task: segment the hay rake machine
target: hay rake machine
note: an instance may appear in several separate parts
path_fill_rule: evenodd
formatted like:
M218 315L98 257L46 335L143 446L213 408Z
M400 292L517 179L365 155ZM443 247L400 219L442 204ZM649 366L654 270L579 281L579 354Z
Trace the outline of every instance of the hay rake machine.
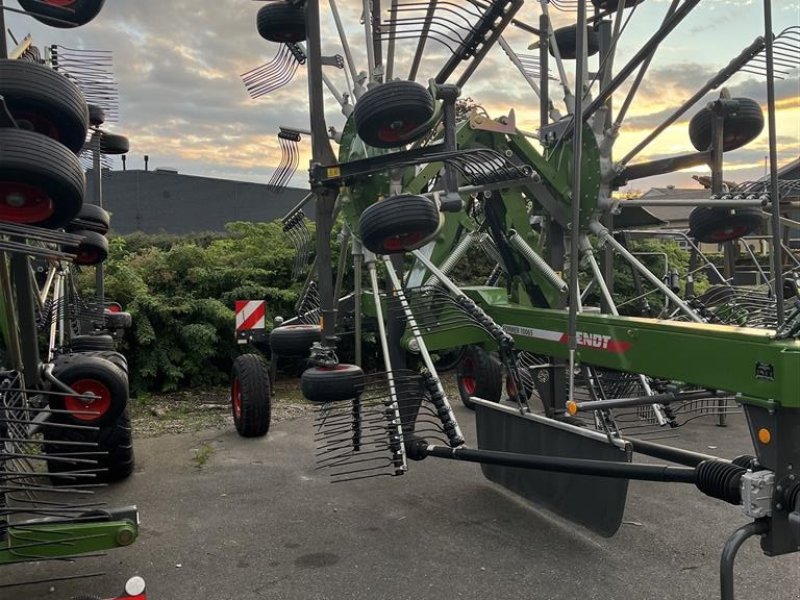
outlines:
M29 37L10 52L6 46L4 11L13 9L0 4L0 259L0 329L2 352L0 371L0 566L6 567L0 589L102 575L81 570L79 559L102 556L105 551L130 545L138 538L139 520L136 506L110 507L95 494L103 484L130 476L133 466L131 431L127 410L128 391L127 361L115 349L111 334L131 320L125 312L110 317L103 297L102 268L97 268L97 299L82 298L76 293L75 269L100 265L108 253L109 214L99 205L101 156L118 153L128 140L100 130L106 116L116 117L116 90L107 70L110 65L108 55L53 47L43 53L33 46ZM50 25L75 28L97 16L103 0L80 0L70 3L22 1L23 12ZM95 171L95 204L84 204L86 181L80 155L88 149ZM47 574L37 573L37 581L21 581L8 566L29 562L49 565Z
M613 154L615 143L661 44L692 16L699 0L672 0L655 32L620 66L615 63L618 46L643 0L540 1L537 26L525 23L517 1L415 2L365 0L362 11L367 70L357 73L335 0L329 6L347 60L348 94L339 93L323 70L320 6L316 0L266 2L259 12L259 31L268 42L305 44L312 154L310 178L316 218L315 305L270 333L273 353L308 357L313 366L302 375L303 394L320 407L316 426L321 467L330 468L336 480L405 474L411 461L432 457L481 463L485 477L537 504L607 537L620 528L630 479L692 484L711 498L739 506L752 521L735 532L725 546L720 572L722 600L733 599L733 561L744 540L757 535L767 556L787 554L800 549L800 484L796 472L800 454L800 310L783 289L787 262L780 235L787 221L777 174L775 79L794 75L800 56L795 27L774 36L771 2L764 1L764 31L621 159ZM636 227L638 205L615 201L611 193L632 181L700 165L710 166L709 199L692 202L689 232L678 232L693 244L720 243L729 262L738 240L759 230L768 217L772 242L769 294L750 293L726 303L696 294L691 287L654 273L625 243L624 230ZM497 44L539 99L539 129L534 135L517 129L514 113L494 119L481 110L459 111L460 92ZM743 407L755 454L728 459L676 448L637 436L642 428L673 428L701 414L723 415L736 405ZM724 179L724 155L757 139L767 120L771 176L758 192L731 193ZM621 315L612 270L614 256L623 261L640 283L667 299L663 318ZM462 400L476 410L477 444L467 444L437 370L436 353L461 349L457 380ZM694 151L655 160L637 159L659 135L693 109L688 132ZM481 247L493 264L484 286L458 286L450 274L473 246ZM343 264L331 265L331 231L339 218L351 236L354 293L341 295ZM764 76L768 110L752 99L732 97L724 85L742 72ZM366 326L375 331L383 363L379 373L365 374L361 367L361 339ZM339 132L325 123L325 86L339 102L347 122ZM539 58L517 54L511 44L513 30L533 35ZM432 46L445 47L444 65L422 85L416 79L436 54ZM340 362L338 342L353 333L356 364ZM411 57L407 79L397 79L399 56ZM551 11L562 11L571 25L554 30ZM670 464L634 463L636 453L663 460ZM599 307L588 305L590 287ZM556 88L564 106L549 97ZM414 40L405 55L399 47Z

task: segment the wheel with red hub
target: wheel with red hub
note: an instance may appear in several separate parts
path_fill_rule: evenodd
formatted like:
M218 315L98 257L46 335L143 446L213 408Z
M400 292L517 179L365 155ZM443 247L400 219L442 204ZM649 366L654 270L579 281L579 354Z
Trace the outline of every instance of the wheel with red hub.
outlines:
M400 195L376 202L362 212L359 222L359 230L364 246L377 254L390 254L406 252L423 246L439 230L442 218L434 202L422 196L408 195Z
M690 214L689 223L689 233L697 241L703 243L722 243L738 239L758 231L763 221L762 212L759 207L728 208L718 207L695 207Z
M74 83L53 69L34 63L16 60L0 60L0 93L19 128L40 133L58 141L75 153L79 153L83 146L89 126L89 110L84 95Z
M45 455L59 458L59 460L47 460L48 473L63 476L50 478L55 486L70 486L85 483L110 483L124 480L133 473L135 464L132 429L128 412L126 408L113 424L106 427L87 429L77 429L63 426L71 424L58 419L50 421L42 427L45 443L43 447ZM85 452L98 453L92 455L97 464L91 466L84 463L68 462L70 457L86 459ZM74 471L91 471L93 476L89 479L64 477Z
M283 43L298 43L306 40L305 12L303 3L298 5L284 0L278 0L265 4L257 13L257 29L262 38L270 42Z
M83 170L77 157L60 143L37 133L18 129L0 128L0 221L52 228L60 227L75 217L81 208L85 189L85 182Z
M261 356L254 354L245 354L237 357L234 362L231 380L231 400L234 423L238 433L244 437L260 437L266 435L269 429L271 417L271 387L268 365Z
M736 98L731 100L737 104L737 108L725 116L723 130L723 151L727 152L743 147L757 138L764 128L764 118L762 109L758 102L749 98ZM691 141L696 150L702 152L708 150L712 144L712 127L714 115L713 111L706 107L693 116L689 125L689 132Z
M109 250L108 241L104 236L94 231L80 230L72 232L83 237L82 241L76 246L63 246L62 251L75 255L73 261L76 265L85 266L90 266L99 264L105 261L108 255Z
M425 87L413 81L398 80L385 83L369 90L359 99L354 108L353 118L358 135L367 145L377 148L397 148L417 140L427 134L428 130L419 131L412 136L411 134L432 119L435 112L434 99Z
M60 357L54 364L53 375L62 383L69 387L79 395L65 395L60 388L53 387L51 391L56 392L47 396L51 410L57 411L57 419L73 424L103 427L113 424L123 412L127 406L129 394L127 377L119 368L109 361L99 357L76 354Z
M63 28L73 28L87 24L97 16L103 7L105 0L19 0L20 5L35 18L41 22L54 27Z
M524 366L520 365L518 369L522 383L522 394L523 400L529 400L533 393L535 385L533 379L529 371ZM517 386L513 378L506 374L505 383L506 394L510 400L515 400L517 393Z
M456 375L457 385L462 402L467 408L474 409L474 404L469 398L477 397L494 402L499 402L502 394L503 376L501 365L496 355L476 346L468 346L457 370Z
M304 324L290 324L275 328L270 334L269 342L272 354L282 357L307 357L313 344L321 340L321 330L318 325Z
M110 214L98 205L90 204L83 204L77 216L65 226L65 230L71 233L76 231L85 230L96 232L102 235L107 234L110 228Z
M353 399L359 396L363 390L364 384L364 374L362 369L356 365L340 364L333 367L313 367L304 371L301 377L301 388L304 396L310 401L316 404L321 404Z

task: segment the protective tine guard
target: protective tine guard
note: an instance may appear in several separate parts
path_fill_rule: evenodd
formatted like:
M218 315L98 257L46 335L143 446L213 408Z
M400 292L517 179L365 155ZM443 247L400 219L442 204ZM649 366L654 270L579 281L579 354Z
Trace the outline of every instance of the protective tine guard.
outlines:
M605 537L612 537L621 525L627 497L628 480L536 471L486 464L480 466L486 478L533 503L575 523L582 525ZM605 435L541 417L530 413L522 414L515 408L473 398L476 414L478 448L486 450L600 460L615 462L630 462L630 454L622 442L612 446Z

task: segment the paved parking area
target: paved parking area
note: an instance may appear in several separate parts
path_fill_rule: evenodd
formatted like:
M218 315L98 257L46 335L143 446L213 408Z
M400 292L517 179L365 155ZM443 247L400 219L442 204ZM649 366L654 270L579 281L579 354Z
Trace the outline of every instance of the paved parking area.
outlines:
M2 600L65 600L86 591L108 597L119 591L129 575L143 575L152 600L350 599L354 600L460 598L466 599L693 600L718 598L718 565L721 548L729 534L746 520L737 508L707 499L692 486L631 482L625 523L615 537L606 540L539 511L483 479L479 466L432 459L412 464L407 476L333 485L314 468L311 417L276 424L266 439L240 440L232 429L141 440L137 443L138 471L132 479L105 492L110 504L137 503L141 511L142 534L135 546L67 567L74 572L106 572L99 578L0 591ZM737 563L737 600L794 600L800 598L800 555L766 558L752 539L744 548ZM694 421L671 440L679 445L729 457L751 450L742 416L735 416L724 430L709 420ZM64 572L64 565L40 564L0 572L3 582ZM469 436L474 431L471 413L460 407L456 411Z

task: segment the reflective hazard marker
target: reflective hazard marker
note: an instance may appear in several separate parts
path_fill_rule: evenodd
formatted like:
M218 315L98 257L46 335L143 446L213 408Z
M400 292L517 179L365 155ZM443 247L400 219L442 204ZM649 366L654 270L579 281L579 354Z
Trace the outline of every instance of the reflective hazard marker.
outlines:
M266 301L262 300L251 300L247 301L235 301L235 316L236 334L241 343L245 343L246 333L253 330L264 330L266 327Z

